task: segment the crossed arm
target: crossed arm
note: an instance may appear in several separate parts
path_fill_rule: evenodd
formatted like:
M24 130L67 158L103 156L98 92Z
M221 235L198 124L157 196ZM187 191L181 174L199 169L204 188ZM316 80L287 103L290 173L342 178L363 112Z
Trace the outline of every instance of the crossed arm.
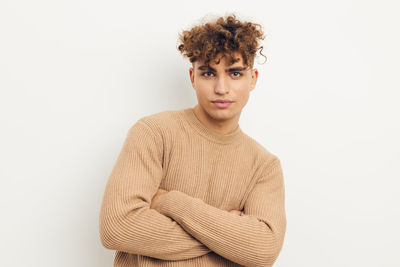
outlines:
M156 193L152 199L151 203L150 208L157 210L159 213L160 211L160 205L163 199L169 191L162 189L159 188ZM243 214L243 212L239 210L233 210L235 209L228 211L233 214L239 215L239 216Z
M279 159L276 157L265 164L265 170L255 183L245 201L243 214L239 216L210 205L197 198L176 190L172 190L167 193L159 206L160 213L171 218L190 234L217 254L233 262L246 266L272 266L279 254L282 247L286 226L286 220L284 202L284 191L282 171Z
M233 210L229 212L206 204L201 199L195 198L175 190L164 192L159 188L162 175L161 159L162 155L162 139L145 123L140 121L130 129L120 154L112 171L105 190L100 215L100 234L103 245L107 248L167 260L183 260L204 255L212 251L234 262L247 266L272 266L278 255L282 246L286 225L286 220L284 208L284 189L282 172L279 160L275 159L268 164L268 170L257 181L247 198L242 216L238 216L238 211Z

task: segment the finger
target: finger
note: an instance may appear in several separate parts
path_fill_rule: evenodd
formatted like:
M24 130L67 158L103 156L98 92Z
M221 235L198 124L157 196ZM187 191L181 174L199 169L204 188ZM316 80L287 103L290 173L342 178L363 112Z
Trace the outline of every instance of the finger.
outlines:
M229 212L239 215L241 214L241 211L235 210L232 210Z

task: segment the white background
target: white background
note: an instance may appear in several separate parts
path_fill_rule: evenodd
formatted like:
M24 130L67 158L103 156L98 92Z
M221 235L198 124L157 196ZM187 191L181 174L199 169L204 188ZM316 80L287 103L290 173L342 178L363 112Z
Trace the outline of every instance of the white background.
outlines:
M112 266L114 252L101 247L98 231L98 216L104 188L129 127L140 117L160 111L194 106L197 101L188 76L189 61L181 56L176 48L179 32L197 23L205 14L220 15L235 11L239 18L263 24L267 37L263 43L268 60L264 65L260 56L254 65L260 72L259 82L242 114L240 124L243 130L281 158L285 174L287 219L288 223L284 246L275 267L334 267L341 266L386 267L399 266L400 220L399 197L400 175L399 76L400 72L399 1L306 0L254 1L112 1L74 0L53 1L1 0L0 5L0 137L1 266L81 267L96 266Z

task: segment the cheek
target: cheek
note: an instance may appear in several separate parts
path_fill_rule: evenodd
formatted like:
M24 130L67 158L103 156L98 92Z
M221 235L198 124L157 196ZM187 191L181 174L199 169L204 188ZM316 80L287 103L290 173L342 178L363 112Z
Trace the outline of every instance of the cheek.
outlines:
M200 83L197 83L195 87L196 89L196 93L198 98L201 99L207 99L209 94L210 94L209 90L206 88L208 88L204 83L198 82Z
M239 81L236 83L232 84L232 86L231 88L239 94L246 94L246 92L250 90L251 86L251 83L247 80L242 80L244 81Z
M249 92L247 90L243 90L241 93L240 97L240 101L247 101L247 100L249 97Z
M196 82L195 86L198 92L202 94L206 94L211 93L208 91L212 91L212 84L209 84L211 83L200 79L199 78Z
M242 102L247 102L248 99L250 94L250 92L251 86L247 81L242 84L241 84L240 88L237 89L237 94L239 97L239 101Z
M194 84L196 88L200 89L204 87L204 81L201 79L197 77L195 77L194 80Z

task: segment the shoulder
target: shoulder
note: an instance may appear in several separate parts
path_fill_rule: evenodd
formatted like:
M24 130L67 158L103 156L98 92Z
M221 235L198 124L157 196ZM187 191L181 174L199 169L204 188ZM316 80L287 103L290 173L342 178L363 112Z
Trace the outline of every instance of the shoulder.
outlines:
M244 138L243 146L246 150L246 155L252 155L252 161L254 162L256 170L256 174L260 175L264 174L270 170L281 164L279 156L268 148L252 137L246 134L245 133Z
M256 140L252 137L246 134L244 134L244 143L246 147L254 153L258 157L263 161L272 161L278 159L278 156L268 148L260 143L260 142Z
M145 146L146 147L154 148L161 154L164 149L168 145L170 138L169 139L171 129L174 129L174 126L178 112L177 110L167 110L143 116L138 119L131 124L128 129L125 143L126 142L127 146L131 149L134 147L136 148Z
M131 127L131 128L138 124L146 125L149 130L151 131L154 136L158 137L162 137L175 129L179 120L179 110L164 110L151 114L140 117Z

